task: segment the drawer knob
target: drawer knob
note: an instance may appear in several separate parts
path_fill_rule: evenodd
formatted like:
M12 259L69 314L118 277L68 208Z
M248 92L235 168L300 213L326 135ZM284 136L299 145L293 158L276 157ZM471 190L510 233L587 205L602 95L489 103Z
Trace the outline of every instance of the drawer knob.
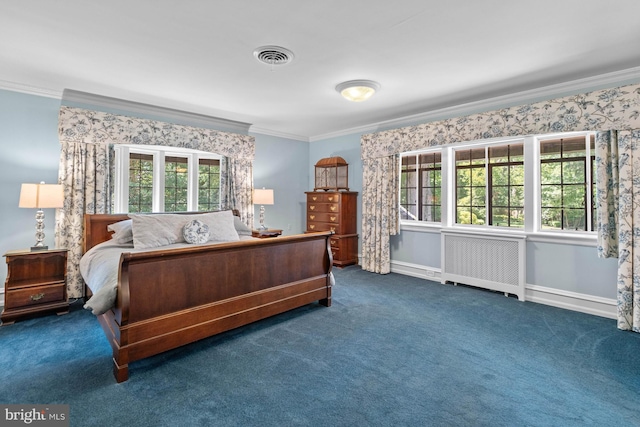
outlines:
M30 299L33 301L37 301L41 299L45 296L45 293L40 293L32 295L31 294Z
M315 227L315 225L309 225L310 230L311 229L314 229Z
M316 201L317 199L316 195L315 197L314 195L312 198L313 201Z
M315 218L315 215L311 215L308 217L312 220L316 219Z
M314 210L315 208L315 206L314 205L310 205L309 208L310 210Z
M337 206L334 205L330 206L330 210L333 211L337 210L336 209L336 207Z
M330 217L330 219L332 222L336 221L336 217L334 216L332 217Z
M330 196L328 197L328 201L331 201L329 202L333 201L333 197L331 196Z
M330 227L330 231L335 232L335 227Z

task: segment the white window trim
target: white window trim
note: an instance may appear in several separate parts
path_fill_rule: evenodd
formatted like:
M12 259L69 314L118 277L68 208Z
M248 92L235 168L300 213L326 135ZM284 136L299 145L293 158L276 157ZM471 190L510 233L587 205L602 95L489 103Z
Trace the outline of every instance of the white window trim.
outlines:
M595 134L595 132L581 131L538 135L498 138L493 138L488 140L468 141L404 153L400 155L417 155L441 150L442 180L441 203L442 220L440 223L414 220L400 220L401 230L420 232L436 232L444 228L452 228L488 234L503 233L524 236L531 242L536 242L590 246L597 246L597 231L546 230L541 227L540 209L541 203L540 180L540 142L549 139ZM455 224L455 150L473 147L477 148L511 144L523 142L525 193L525 200L524 204L525 216L524 228L518 229L505 227L462 224ZM591 186L591 162L587 161L586 177L588 182L587 189L587 200L592 200ZM588 160L591 155L589 142L586 146ZM591 221L591 209L589 209L587 221Z
M128 213L129 189L129 181L130 153L153 155L153 191L152 208L153 212L164 212L165 157L180 157L187 158L187 165L189 173L188 182L187 211L198 211L198 167L200 159L214 159L221 160L222 156L214 153L174 147L119 144L114 147L115 155L114 202L114 213Z

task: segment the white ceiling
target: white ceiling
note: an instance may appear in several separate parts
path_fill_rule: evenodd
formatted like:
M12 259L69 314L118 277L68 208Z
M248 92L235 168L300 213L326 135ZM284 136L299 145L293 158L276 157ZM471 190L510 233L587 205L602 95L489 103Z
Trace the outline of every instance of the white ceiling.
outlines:
M0 86L31 88L55 95L67 89L203 114L253 124L252 131L284 135L304 140L451 106L638 67L640 63L640 0L539 0L527 2L512 0L310 0L120 0L98 1L74 0L4 0L0 8ZM338 83L354 79L370 79L381 83L381 90L366 103L352 103L341 98L334 88ZM281 45L296 54L292 63L272 68L253 58L253 49L265 45Z

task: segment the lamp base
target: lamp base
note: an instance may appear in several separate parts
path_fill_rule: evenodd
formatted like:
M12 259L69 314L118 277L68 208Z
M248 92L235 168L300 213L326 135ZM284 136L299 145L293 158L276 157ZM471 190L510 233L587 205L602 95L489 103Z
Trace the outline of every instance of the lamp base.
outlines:
M41 251L48 250L48 246L32 246L31 249L32 252L37 251Z

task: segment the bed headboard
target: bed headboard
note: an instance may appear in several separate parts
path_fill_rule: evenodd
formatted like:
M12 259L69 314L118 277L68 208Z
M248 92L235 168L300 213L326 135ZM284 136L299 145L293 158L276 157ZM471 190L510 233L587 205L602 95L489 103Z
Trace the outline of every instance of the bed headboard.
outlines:
M107 226L114 223L125 220L129 218L128 214L85 214L84 219L83 248L83 253L84 253L96 245L111 239L111 232L107 231ZM185 214L204 213L206 212L173 212L176 213ZM231 210L235 216L239 216L239 211L235 209Z

